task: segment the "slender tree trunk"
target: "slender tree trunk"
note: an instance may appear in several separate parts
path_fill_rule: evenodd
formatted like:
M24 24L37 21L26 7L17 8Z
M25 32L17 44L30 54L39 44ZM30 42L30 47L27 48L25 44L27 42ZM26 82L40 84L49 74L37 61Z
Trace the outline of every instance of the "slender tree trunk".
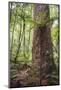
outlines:
M17 60L17 59L20 49L22 39L20 42L21 34L21 23L20 25L20 29L18 42L18 46L17 49L18 47L16 54L14 61L16 64Z
M25 19L23 15L22 19L23 25L20 23L20 30L18 42L18 46L17 49L18 47L15 58L14 60L16 64L18 56L18 55L20 51L21 44L23 37L24 39L23 43L24 47L24 58L25 56ZM21 35L21 30L23 26L23 32ZM22 10L23 12L23 8L24 4L22 7Z
M15 14L14 18L15 16L14 21L14 22L12 34L11 46L11 48L10 51L11 49L10 54L10 60L12 60L12 54L13 44L14 34L16 22L17 16ZM12 12L10 15L10 20L11 18ZM17 14L17 9L16 12Z
M37 70L36 75L38 72L38 78L39 76L38 83L37 80L35 81L39 84L37 85L49 85L50 76L52 69L52 47L51 36L51 32L49 26L47 26L45 22L49 20L49 6L48 5L44 5L36 4L35 7L34 14L34 18L37 23L41 23L39 24L35 27L33 41L32 57L33 63L33 67L34 65Z
M25 20L23 18L23 33L21 33L21 31L22 27L21 29L22 25L20 23L20 30L18 42L18 46L17 49L18 47L16 54L15 59L14 59L16 64L18 56L18 55L20 51L21 44L23 37L24 39L23 43L24 45L24 58L25 56Z
M23 44L24 48L22 49L24 49L23 54L24 52L24 58L25 56L25 19L23 19L23 27L24 39Z

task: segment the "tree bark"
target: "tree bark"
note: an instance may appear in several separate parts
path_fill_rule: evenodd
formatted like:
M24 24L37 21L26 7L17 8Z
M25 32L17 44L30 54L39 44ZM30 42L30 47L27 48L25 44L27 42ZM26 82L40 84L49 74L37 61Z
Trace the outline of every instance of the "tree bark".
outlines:
M49 18L49 6L48 5L44 5L36 4L35 6L34 15L34 19L37 23L41 23L39 24L35 27L33 41L32 55L32 59L33 65L35 68L36 69L37 69L36 75L38 72L38 78L39 76L38 83L36 79L36 81L38 84L39 85L49 85L50 76L52 69L52 47L51 36L51 32L49 26L46 25L48 24L44 23L49 20L50 16Z

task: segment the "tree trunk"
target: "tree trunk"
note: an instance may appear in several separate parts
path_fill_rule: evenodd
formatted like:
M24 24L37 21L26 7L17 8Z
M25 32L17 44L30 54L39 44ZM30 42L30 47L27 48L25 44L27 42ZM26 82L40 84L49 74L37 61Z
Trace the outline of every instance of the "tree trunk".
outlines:
M34 33L33 42L32 55L33 67L34 65L35 69L37 69L36 75L37 73L38 75L38 79L39 77L38 82L37 81L37 80L35 81L39 84L37 85L49 85L50 76L52 69L52 49L51 36L51 32L49 27L46 23L47 20L48 22L49 18L49 6L48 5L44 5L36 4L35 6L34 15L34 19L37 23L38 24L35 28Z

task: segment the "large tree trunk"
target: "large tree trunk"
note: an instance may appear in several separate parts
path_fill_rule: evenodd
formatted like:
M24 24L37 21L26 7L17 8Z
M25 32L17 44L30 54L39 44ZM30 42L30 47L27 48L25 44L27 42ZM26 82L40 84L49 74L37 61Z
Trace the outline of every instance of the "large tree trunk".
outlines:
M49 26L47 26L45 22L49 20L49 6L48 5L44 5L36 4L35 7L34 14L34 18L37 23L41 23L39 24L35 27L33 41L32 56L33 65L35 68L36 69L37 69L36 75L37 73L39 78L37 82L37 80L35 81L39 84L37 85L49 85L50 76L52 68L51 69L52 65L52 49L51 36L51 32Z

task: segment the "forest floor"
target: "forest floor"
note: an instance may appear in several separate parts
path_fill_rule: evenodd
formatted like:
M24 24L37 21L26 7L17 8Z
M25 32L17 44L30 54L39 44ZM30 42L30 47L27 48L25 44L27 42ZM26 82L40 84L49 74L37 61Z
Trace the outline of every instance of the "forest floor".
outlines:
M28 81L29 73L31 66L30 66L26 64L22 64L20 65L18 64L14 65L16 64L11 64L10 69L10 87L14 88L14 87L27 86L28 85Z
M9 87L12 88L26 87L31 86L40 86L39 81L40 81L40 77L38 75L39 70L38 72L36 68L35 69L32 65L22 64L17 63L19 64L15 63L17 64L11 63L10 64L10 68L9 75L10 73L9 78L10 78ZM48 85L58 85L59 84L59 80L57 79L57 75L53 74L52 73L53 77L50 81L50 84ZM43 77L42 79L42 84L40 85L44 86L45 85L46 87L46 83L47 83L45 79ZM51 83L51 81L52 81L52 82Z

